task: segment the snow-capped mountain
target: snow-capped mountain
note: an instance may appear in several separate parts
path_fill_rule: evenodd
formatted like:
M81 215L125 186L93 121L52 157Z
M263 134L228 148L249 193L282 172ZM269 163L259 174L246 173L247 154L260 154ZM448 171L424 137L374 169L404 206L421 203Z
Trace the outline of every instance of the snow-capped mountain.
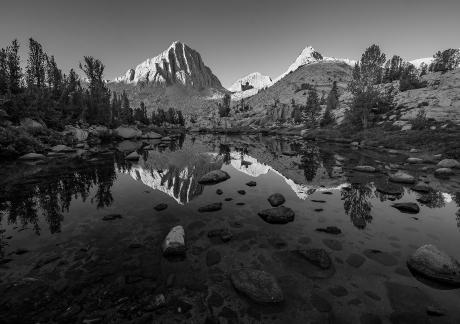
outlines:
M291 72L295 71L300 67L305 65L312 64L325 61L330 61L343 62L351 66L352 66L357 62L349 59L345 59L330 57L323 57L323 55L317 51L311 46L306 46L302 51L296 59L289 67L286 72L280 75L273 83L275 83Z
M228 90L234 92L245 91L253 88L256 89L261 89L270 86L272 83L272 79L268 76L263 75L259 72L255 72L241 78L234 82Z
M216 87L221 88L221 82L212 72L210 68L205 65L199 53L188 46L178 41L174 41L169 48L159 55L146 60L135 67L128 70L125 75L115 78L112 82L120 83L136 84L142 82L171 85L176 84L191 86L198 89Z
M416 67L418 70L423 63L427 65L428 66L433 62L434 58L432 57L428 57L426 58L421 58L410 61L408 62L410 63Z

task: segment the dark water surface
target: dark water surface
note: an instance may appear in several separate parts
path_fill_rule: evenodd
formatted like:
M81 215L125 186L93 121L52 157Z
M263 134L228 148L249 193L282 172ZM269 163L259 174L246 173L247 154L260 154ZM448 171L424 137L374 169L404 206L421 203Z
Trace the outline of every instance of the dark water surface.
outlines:
M407 257L423 244L433 244L460 261L460 221L455 214L460 207L460 179L441 180L422 170L426 165L406 165L404 156L326 144L305 143L299 139L286 139L264 136L242 136L188 135L165 145L153 141L141 150L142 143L122 142L117 150L95 155L89 159L56 159L46 164L5 163L0 170L0 254L0 322L80 323L92 319L99 323L203 323L213 317L223 323L390 323L460 323L460 290L443 287L414 276L406 266ZM228 272L243 267L266 270L276 277L285 295L285 302L276 306L257 305L236 292L229 281ZM388 183L388 174L391 170L402 169L428 183L435 190L427 194L418 214L405 214L390 206L395 202L415 202L421 195L404 186L400 195L385 195L376 189ZM257 215L259 211L270 207L266 197L275 192L282 193L286 199L285 205L295 211L295 221L284 225L267 224ZM316 279L311 267L290 251L312 247L325 249L331 256L335 271ZM184 260L170 260L161 256L161 243L170 228L182 224L186 233L187 254ZM232 178L217 185L205 186L198 184L198 179L207 172L220 168L228 172ZM228 228L234 237L229 242L207 237L210 230ZM197 208L213 202L223 202L222 210L210 213L199 213ZM381 171L374 174L354 172L350 169L356 165L374 165ZM125 161L122 152L137 149L142 156L138 163ZM166 297L166 306L156 309L149 306L159 293ZM334 235L316 231L327 226L337 226L343 233ZM426 314L429 307L442 310L444 316L435 317ZM220 262L207 266L209 252L220 257ZM121 218L104 222L103 217L110 214L120 214ZM153 210L161 202L169 207L161 212ZM247 181L257 181L256 187L246 186ZM216 189L222 189L223 195L216 194Z

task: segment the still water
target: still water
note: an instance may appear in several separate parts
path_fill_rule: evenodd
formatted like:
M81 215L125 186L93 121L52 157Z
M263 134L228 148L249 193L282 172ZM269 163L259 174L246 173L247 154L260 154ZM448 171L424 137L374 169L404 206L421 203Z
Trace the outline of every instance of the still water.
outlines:
M0 173L0 275L2 296L0 300L0 321L80 322L96 318L101 323L121 323L145 319L158 323L202 323L208 318L218 319L223 323L360 323L460 323L460 290L443 287L414 276L406 266L407 259L419 246L430 243L460 260L460 221L455 214L460 207L460 179L441 180L422 170L423 166L405 165L407 156L353 149L347 146L304 142L300 139L256 135L248 136L186 135L176 139L166 145L159 142L123 142L114 147L101 147L101 152L85 159L56 159L46 164L11 163L2 165ZM229 270L246 267L265 270L276 277L285 295L285 302L274 307L255 304L234 290L228 277ZM285 205L295 211L295 221L283 225L267 224L258 216L258 212L270 207L266 199L273 193L282 193L286 199ZM400 194L388 195L378 189L388 185L388 173L402 169L429 184L434 190L428 194L417 193L408 187L396 186ZM187 254L183 260L168 260L161 256L160 244L170 228L182 224L186 233ZM333 270L326 272L318 272L291 251L320 247L328 252L333 262ZM197 182L201 175L220 168L232 176L228 181L204 187ZM416 202L422 196L419 214L405 214L390 206L396 202ZM214 229L229 229L233 238L228 243L207 235ZM150 301L159 294L166 295L166 306L155 310L148 308ZM199 213L197 208L215 202L223 202L222 210L210 213ZM381 171L374 174L352 172L355 165L373 165ZM135 149L142 155L138 162L124 161L124 153ZM316 231L327 226L337 226L342 232L337 235ZM427 314L427 306L443 310L444 316L434 317ZM169 207L161 212L153 208L165 202ZM121 215L110 222L102 219L107 215ZM22 301L24 296L40 300L34 303ZM245 184L254 180L258 185L250 187ZM209 261L210 251L214 258L214 262Z

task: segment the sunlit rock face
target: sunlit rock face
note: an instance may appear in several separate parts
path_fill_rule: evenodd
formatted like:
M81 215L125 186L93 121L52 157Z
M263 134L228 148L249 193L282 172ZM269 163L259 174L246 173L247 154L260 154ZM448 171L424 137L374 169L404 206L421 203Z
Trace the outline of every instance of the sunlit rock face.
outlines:
M198 183L199 178L210 171L220 169L222 165L222 161L220 157L196 153L189 150L182 150L178 151L162 153L151 151L146 161L142 161L137 165L133 166L128 172L132 178L143 183L150 188L163 192L176 200L180 204L188 203L203 192L203 186Z
M220 88L221 84L218 78L212 72L210 68L205 65L199 53L188 46L178 41L174 41L169 48L159 55L142 62L133 69L129 69L124 76L117 77L113 82L120 83L136 84L140 82L169 85L178 84L187 86L191 86L198 89L205 88Z

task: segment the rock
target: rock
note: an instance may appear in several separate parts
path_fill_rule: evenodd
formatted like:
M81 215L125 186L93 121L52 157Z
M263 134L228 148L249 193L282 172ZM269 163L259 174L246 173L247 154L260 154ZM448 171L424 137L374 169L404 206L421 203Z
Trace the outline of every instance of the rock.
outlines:
M426 307L426 311L428 315L433 316L443 316L445 315L445 311L442 309L438 307L431 305L430 305Z
M277 207L276 207L264 210L258 213L258 214L262 219L268 223L273 224L285 224L289 222L293 222L295 214L293 210L287 207L281 206Z
M119 214L111 214L103 216L102 220L106 221L110 221L118 219L120 219L123 217Z
M221 256L219 252L215 250L210 250L207 252L206 259L206 263L208 267L218 264L221 260Z
M167 256L172 255L178 255L185 254L186 249L185 242L185 234L183 226L178 225L170 230L170 231L165 238L163 242L162 247L163 255Z
M333 239L323 239L322 241L326 246L335 251L339 251L343 249L342 244L340 241Z
M69 125L68 125L66 126L65 127L63 133L64 136L69 135L73 137L76 141L81 142L86 141L89 135L89 132L80 128Z
M222 203L220 202L216 203L214 203L203 206L198 209L199 212L210 212L217 211L222 209Z
M417 249L410 257L407 262L408 267L412 270L430 279L450 285L456 286L460 286L460 266L459 262L444 252L439 250L436 246L430 244L424 245Z
M285 199L283 195L279 193L275 193L275 194L270 195L268 199L269 203L274 207L277 207L285 203Z
M297 152L293 151L283 151L282 154L286 156L297 156L298 154Z
M404 213L416 214L419 213L420 209L417 203L396 203L391 206L399 210Z
M429 186L425 184L421 183L419 183L410 188L414 191L420 192L423 193L428 193L434 190Z
M416 179L412 176L404 172L400 171L399 171L394 174L391 175L389 180L393 182L399 183L412 184L416 182Z
M141 131L136 128L133 128L124 126L120 126L114 130L114 133L115 135L124 139L132 139L141 137L142 133Z
M20 121L20 125L23 127L31 129L39 129L44 128L46 127L37 121L30 118L25 118Z
M22 155L19 159L19 160L28 161L32 161L46 159L46 157L44 155L36 153L28 153L24 155Z
M362 172L372 173L376 172L376 168L375 168L371 166L363 165L358 165L360 166L355 166L354 169L355 171Z
M315 308L320 312L326 313L331 311L332 310L332 306L331 305L326 299L315 293L313 293L310 300L314 308Z
M262 270L250 269L240 269L242 270L231 271L230 278L232 283L236 290L247 296L254 301L260 303L281 303L284 299L284 295L274 276Z
M342 232L338 227L332 226L328 226L325 228L317 228L316 231L321 232L322 232L335 235L341 234Z
M198 182L201 184L214 184L225 181L226 180L230 178L229 174L226 172L222 170L214 170L204 175L200 178Z
M163 136L159 134L154 132L146 132L148 133L143 133L141 136L142 139L161 139L162 137Z
M346 260L346 261L349 265L353 267L358 268L365 262L365 258L362 256L358 254L352 253Z
M421 151L419 150L414 148L410 150L410 153L418 153Z
M312 264L324 270L330 269L332 266L332 262L329 255L324 249L316 248L311 248L313 249L299 250L292 251L292 253L296 254L301 257L307 260Z
M439 168L435 170L435 175L439 177L448 177L452 175L454 173L452 169L448 168Z
M247 186L252 187L256 186L258 184L254 181L249 181L251 182L246 183Z
M217 189L216 192L217 195L222 195L223 193L224 192L220 189Z
M346 288L342 286L335 286L328 289L328 290L333 296L338 297L343 297L348 295L348 292Z
M153 208L157 211L162 211L166 209L167 209L168 205L165 203L161 203L157 205Z
M132 152L125 157L126 160L129 160L136 161L140 159L140 155L135 151L133 152Z
M237 192L242 195L245 195L246 194L245 190L238 190Z
M231 240L233 236L231 232L226 228L221 228L223 229L217 229L209 231L207 235L208 235L209 238L218 237L223 241L221 242L227 242Z
M411 164L420 164L424 162L424 160L420 158L411 157L407 159L407 162Z
M88 128L89 135L90 134L98 138L100 137L104 137L108 136L112 134L111 130L104 126L98 126L92 125L92 126Z
M358 147L359 146L359 142L351 142L350 145L354 147Z
M387 195L392 195L396 196L401 195L404 193L404 189L402 186L391 183L382 183L378 182L374 185L376 185L376 189L377 191Z
M454 159L443 159L436 165L440 168L460 168L460 162Z
M69 147L65 145L56 145L51 148L51 151L57 153L64 153L75 152L75 149Z
M385 266L394 266L398 264L398 260L393 256L389 253L378 250L372 249L368 249L363 252L366 257Z

